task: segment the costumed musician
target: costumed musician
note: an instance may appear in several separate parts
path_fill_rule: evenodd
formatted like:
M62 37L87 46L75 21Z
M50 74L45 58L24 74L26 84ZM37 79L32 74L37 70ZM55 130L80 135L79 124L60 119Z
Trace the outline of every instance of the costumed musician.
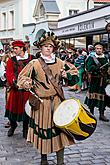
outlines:
M18 81L17 85L21 88L26 89L31 89L33 85L32 82L37 82L34 85L35 93L44 101L39 103L40 105L37 104L36 107L32 107L29 121L30 125L29 125L27 141L32 142L34 146L40 152L41 156L41 164L44 165L48 165L47 154L51 153L56 152L57 156L57 164L59 165L63 165L64 163L64 147L70 145L74 144L74 140L68 135L67 135L60 130L61 129L56 128L54 123L53 122L53 114L55 110L64 98L62 89L60 87L60 93L57 92L59 91L55 88L55 84L52 83L53 76L56 81L58 85L59 84L61 75L73 83L70 83L73 85L77 83L79 79L78 78L78 70L76 73L76 68L72 65L68 68L68 74L64 69L64 61L63 61L55 56L55 51L58 47L60 42L59 41L56 35L52 32L48 32L44 31L44 32L38 40L34 42L34 46L37 46L40 50L41 48L40 58L31 61L21 72L18 77ZM41 61L43 61L49 69L46 70L44 65L41 64ZM46 73L49 72L48 74Z

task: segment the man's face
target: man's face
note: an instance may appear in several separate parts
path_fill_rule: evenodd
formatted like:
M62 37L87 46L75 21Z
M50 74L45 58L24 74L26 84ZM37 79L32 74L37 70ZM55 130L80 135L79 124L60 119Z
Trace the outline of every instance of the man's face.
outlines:
M19 47L15 47L14 46L13 51L18 57L21 53L22 49Z
M103 53L103 47L100 45L96 45L95 47L95 51L97 55L102 55Z
M46 56L50 56L53 51L54 47L50 44L46 44L42 46L41 49L42 54Z

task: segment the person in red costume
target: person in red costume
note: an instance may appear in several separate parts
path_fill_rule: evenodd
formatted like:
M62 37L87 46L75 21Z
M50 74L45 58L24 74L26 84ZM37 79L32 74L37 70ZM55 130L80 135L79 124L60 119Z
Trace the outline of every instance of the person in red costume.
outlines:
M23 137L25 138L27 137L28 125L28 117L25 112L25 104L29 97L30 93L24 90L18 90L17 81L18 75L26 64L34 58L34 56L33 55L29 55L26 51L25 44L23 41L19 40L12 42L13 50L15 55L8 60L6 68L6 77L8 84L10 88L10 92L7 100L6 107L5 117L8 117L9 121L10 119L10 124L11 126L8 131L8 137L13 136L15 130L17 126L17 122L23 121Z

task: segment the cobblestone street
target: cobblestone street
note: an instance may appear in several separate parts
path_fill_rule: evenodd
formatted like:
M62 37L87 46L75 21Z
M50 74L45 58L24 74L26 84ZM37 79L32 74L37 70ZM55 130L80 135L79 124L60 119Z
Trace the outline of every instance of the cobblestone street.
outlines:
M99 121L99 115L97 109L95 111L95 115L97 119L97 127L95 131L90 137L83 141L76 141L76 144L65 149L65 164L68 165L110 165L110 122L105 122ZM37 153L36 149L32 148L32 144L27 143L25 139L23 139L22 134L22 123L18 123L18 126L13 137L7 137L7 133L8 129L4 127L5 123L7 123L8 119L4 118L5 106L5 91L4 89L0 89L0 165L39 165L40 163L40 154ZM66 88L64 88L66 98L69 98L74 97L79 99L83 103L85 96L85 91L80 94L75 94L74 92L70 91ZM56 164L56 154L54 153L49 155L48 156L49 164L52 165ZM110 110L108 107L106 113L106 114L109 119L110 119Z

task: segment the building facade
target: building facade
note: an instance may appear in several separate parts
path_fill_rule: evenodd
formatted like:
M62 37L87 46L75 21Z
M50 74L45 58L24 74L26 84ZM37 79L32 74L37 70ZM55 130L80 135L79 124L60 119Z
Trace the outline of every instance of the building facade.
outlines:
M56 32L62 40L62 34L59 35L58 32L61 28L65 29L64 36L68 36L67 40L70 39L70 36L66 34L68 30L68 27L73 27L69 30L74 34L71 36L76 36L77 32L74 30L76 30L75 26L79 23L85 22L85 24L79 26L79 30L81 31L81 34L86 31L80 29L91 28L94 26L92 22L89 22L89 25L87 25L87 21L92 17L88 15L85 11L89 10L95 6L100 5L107 3L107 1L106 2L102 2L102 0L69 0L69 4L67 0L30 0L0 0L0 41L4 44L6 44L12 40L20 39L24 41L29 40L32 47L33 43L36 39L39 34L39 30L43 29L44 30L49 31L47 30L52 30ZM85 17L89 17L88 20L82 17L87 14ZM86 13L84 14L82 13L84 12Z
M18 39L25 40L26 40L26 36L27 36L32 33L32 31L35 25L35 19L33 17L33 13L36 0L30 0L0 0L0 41L4 44L8 43L9 41Z
M32 43L36 40L38 35L39 35L39 30L43 29L47 31L52 30L53 32L55 28L56 29L58 25L58 20L65 17L73 15L75 15L80 12L85 11L87 10L88 6L88 4L91 9L92 8L94 7L94 3L93 0L89 0L89 3L88 2L88 0L69 0L69 2L68 4L68 0L37 0L36 3L33 16L35 18L36 22L36 27L34 32L30 39L31 43Z
M103 5L99 7L93 9L87 10L89 11L82 12L74 16L63 18L58 21L58 28L56 29L54 29L54 31L58 36L58 37L66 42L71 44L72 43L76 46L82 46L82 45L77 45L75 42L79 37L81 42L81 36L82 38L84 48L85 47L86 47L90 44L94 44L94 42L98 41L102 41L107 43L109 40L109 35L106 30L105 28L108 22L109 24L110 20L110 6L109 4L107 5Z

